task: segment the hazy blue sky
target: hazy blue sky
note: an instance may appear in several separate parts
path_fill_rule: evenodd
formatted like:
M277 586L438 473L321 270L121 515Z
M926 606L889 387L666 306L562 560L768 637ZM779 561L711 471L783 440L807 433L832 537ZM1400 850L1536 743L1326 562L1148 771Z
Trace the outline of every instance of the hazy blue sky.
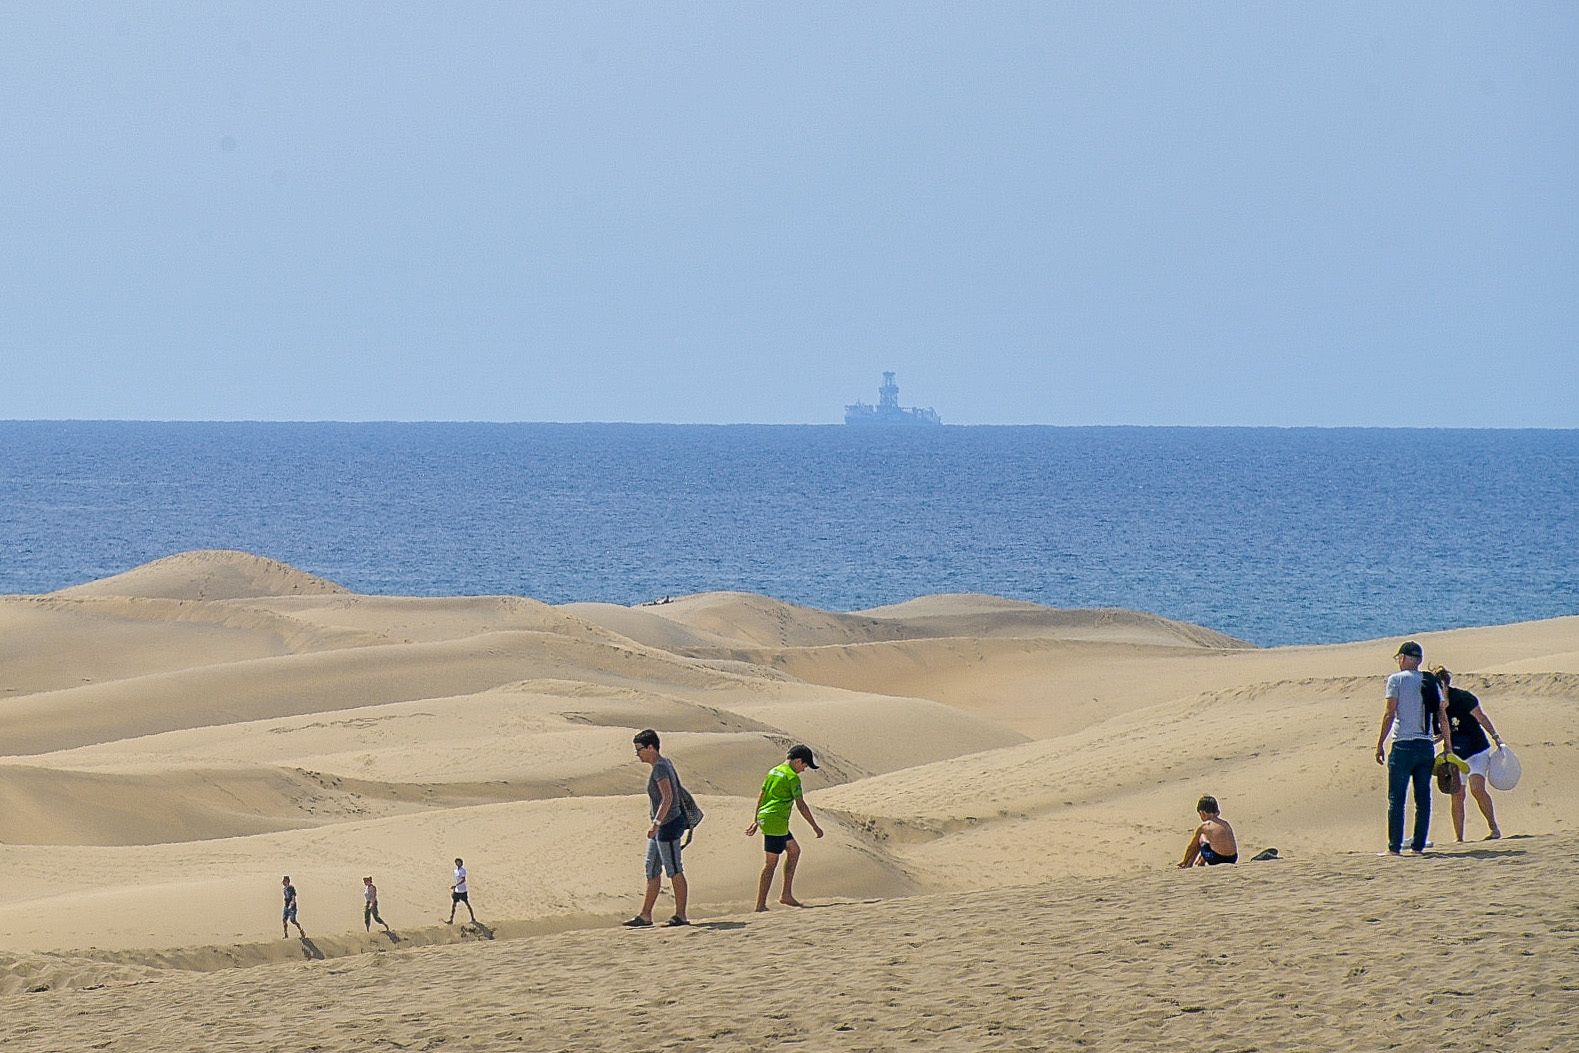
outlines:
M1579 233L1577 4L766 4L8 3L0 7L0 418L415 419L833 422L854 398L874 399L880 369L898 370L904 404L934 405L949 423L1579 426Z

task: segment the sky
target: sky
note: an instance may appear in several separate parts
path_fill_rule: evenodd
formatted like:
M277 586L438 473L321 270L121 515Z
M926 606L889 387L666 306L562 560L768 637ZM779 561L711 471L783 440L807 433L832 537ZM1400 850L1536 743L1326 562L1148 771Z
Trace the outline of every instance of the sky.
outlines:
M831 423L896 370L903 404L931 406L953 424L1579 427L1578 79L1564 73L1579 42L1579 3L825 3L60 3L12 0L0 7L0 419L435 420Z

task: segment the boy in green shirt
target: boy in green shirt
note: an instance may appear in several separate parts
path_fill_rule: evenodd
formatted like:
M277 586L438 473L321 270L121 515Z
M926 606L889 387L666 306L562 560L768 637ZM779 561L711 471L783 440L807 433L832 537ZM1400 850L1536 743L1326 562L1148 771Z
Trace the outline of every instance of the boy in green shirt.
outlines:
M787 854L780 903L798 908L803 905L792 894L793 879L801 850L789 830L791 806L797 808L820 839L825 835L802 796L800 774L809 767L815 771L818 767L810 747L798 744L789 749L786 762L775 767L768 772L760 795L755 819L745 830L747 837L762 831L766 860L759 882L756 911L766 912L766 901L781 854Z

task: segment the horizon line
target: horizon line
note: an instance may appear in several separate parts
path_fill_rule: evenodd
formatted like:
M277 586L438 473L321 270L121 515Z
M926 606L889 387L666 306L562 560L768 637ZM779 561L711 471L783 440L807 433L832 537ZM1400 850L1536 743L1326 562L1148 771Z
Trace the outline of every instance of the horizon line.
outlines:
M585 426L672 427L726 428L733 427L850 429L844 422L674 421L640 420L511 420L478 418L228 418L39 417L35 418L0 418L0 424L199 424L400 425ZM902 426L850 428L861 433L903 434L932 432L933 428L1018 428L1174 430L1471 431L1579 431L1579 424L1458 425L1447 427L1432 425L1215 423L1211 424L1161 423L1117 423L973 422L943 424L917 429Z

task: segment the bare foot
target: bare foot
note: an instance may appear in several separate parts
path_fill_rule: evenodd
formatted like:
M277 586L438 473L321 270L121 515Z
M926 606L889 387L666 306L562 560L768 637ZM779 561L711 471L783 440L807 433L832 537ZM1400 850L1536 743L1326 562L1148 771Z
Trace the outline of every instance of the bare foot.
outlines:
M768 912L768 907L764 904L759 905L755 908L755 912Z
M1485 838L1485 840L1493 840L1500 839L1502 836L1500 829L1492 829Z
M781 897L780 902L787 906L800 908L805 905L792 897Z
M453 923L453 918L451 918L446 920L445 924L450 925L454 924Z

